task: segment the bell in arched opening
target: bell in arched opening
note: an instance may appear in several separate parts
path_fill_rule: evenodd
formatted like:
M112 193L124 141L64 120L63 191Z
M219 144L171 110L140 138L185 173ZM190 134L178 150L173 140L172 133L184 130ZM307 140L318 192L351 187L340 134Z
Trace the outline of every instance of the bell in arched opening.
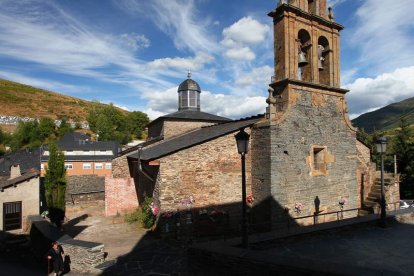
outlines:
M318 69L320 70L324 70L323 61L326 59L323 57L323 53L325 49L322 45L318 45Z
M298 57L298 62L299 66L303 66L307 64L308 62L306 58L306 56L305 52L304 52L301 50L299 50Z

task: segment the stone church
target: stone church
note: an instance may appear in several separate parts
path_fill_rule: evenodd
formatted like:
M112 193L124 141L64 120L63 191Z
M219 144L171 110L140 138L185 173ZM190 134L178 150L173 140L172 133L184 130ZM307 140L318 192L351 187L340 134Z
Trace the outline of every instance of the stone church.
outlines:
M291 0L279 2L276 9L267 14L274 19L274 76L270 76L268 106L264 115L234 120L213 115L201 111L200 86L189 76L178 88L178 111L158 118L148 125L149 139L137 148L124 152L112 162L113 175L105 180L106 214L111 215L128 211L138 206L145 196L152 197L157 216L185 211L193 215L186 217L196 225L198 215L225 213L229 225L239 225L242 199L241 176L241 159L237 149L235 136L242 128L250 134L250 149L246 156L246 177L250 224L276 228L288 218L293 218L318 215L326 221L337 219L337 213L328 214L344 210L343 217L356 217L373 184L376 168L370 163L370 150L356 139L356 132L349 120L345 97L348 91L340 88L340 32L344 27L335 22L331 9L327 9L327 0ZM307 225L313 219L295 221L300 225Z

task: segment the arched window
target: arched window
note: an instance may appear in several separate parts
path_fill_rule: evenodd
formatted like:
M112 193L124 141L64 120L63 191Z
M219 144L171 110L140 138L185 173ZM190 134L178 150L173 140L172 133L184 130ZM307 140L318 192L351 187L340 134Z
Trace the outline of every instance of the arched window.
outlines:
M298 48L298 67L297 78L300 80L307 81L311 81L311 57L312 49L311 51L312 46L311 39L309 34L306 30L302 29L301 29L298 34L298 40L297 38Z
M329 43L327 39L325 37L321 36L318 40L318 57L319 79L319 83L321 84L328 85L332 85L330 80L331 70L330 62L331 56L331 51L329 47Z

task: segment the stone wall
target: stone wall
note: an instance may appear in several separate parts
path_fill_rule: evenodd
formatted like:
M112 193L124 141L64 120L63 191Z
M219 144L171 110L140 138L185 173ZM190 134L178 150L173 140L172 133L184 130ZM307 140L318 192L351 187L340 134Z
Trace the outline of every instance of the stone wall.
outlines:
M163 131L164 139L168 139L174 136L180 135L190 131L198 129L204 126L207 126L212 125L215 123L207 122L200 122L194 121L196 122L186 121L187 122L179 121L171 121L167 120L165 121L164 122Z
M302 87L288 87L287 97L288 103L277 117L266 124L259 124L253 131L254 147L252 151L253 165L252 177L254 185L253 190L263 191L259 198L269 197L272 203L272 220L285 219L288 213L290 217L304 216L324 212L339 211L339 202L340 198L346 198L348 202L344 209L358 208L357 198L358 200L356 174L357 165L356 148L356 134L345 119L346 115L342 103L343 99L339 94L331 93L322 93L318 90ZM324 171L315 169L315 146L319 147L325 151L322 162L325 167ZM297 202L302 205L300 212L296 212ZM261 144L267 148L261 150ZM283 94L281 98L287 96Z
M33 251L33 257L39 258L39 261L44 261L45 256L50 248L52 242L56 241L61 244L66 256L71 260L69 264L71 272L80 273L87 273L98 274L99 270L94 267L104 262L104 245L99 243L77 240L72 239L71 237L65 234L45 220L34 220L30 231L30 238Z
M70 265L71 271L82 273L92 273L97 271L96 266L103 263L105 255L104 248L103 244L96 243L70 239L68 239L60 242L65 251L65 255L69 256L71 261Z
M357 139L356 143L357 153L357 179L358 207L362 207L363 201L367 198L370 191L375 182L376 172L376 168L375 164L371 162L371 153L369 148L359 141Z
M206 208L224 209L229 213L230 223L239 223L238 217L240 212L241 192L241 159L237 149L234 133L232 133L205 143L183 150L166 157L160 158L160 165L158 181L155 191L159 196L160 208L161 212L195 208L199 210ZM247 194L251 193L250 181L251 181L250 173L251 169L250 153L246 157Z
M105 188L105 177L101 176L93 175L84 175L80 176L68 176L67 178L66 201L69 202L75 203L83 201L104 200Z
M129 177L131 176L128 164L128 160L126 155L123 155L112 160L112 176L115 178L124 178Z
M122 214L130 212L138 208L139 204L137 196L137 190L133 178L115 178L111 176L105 177L105 216L113 216L118 214Z

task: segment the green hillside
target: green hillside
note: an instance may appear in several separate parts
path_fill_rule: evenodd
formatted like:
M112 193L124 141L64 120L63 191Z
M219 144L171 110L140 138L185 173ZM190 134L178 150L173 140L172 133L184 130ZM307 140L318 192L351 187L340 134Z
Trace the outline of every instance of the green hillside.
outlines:
M356 118L351 121L355 127L362 128L367 132L372 132L376 130L389 130L398 127L400 122L400 118L405 118L409 124L414 124L414 97L395 103L389 105L375 111L363 114Z
M29 117L34 118L47 117L53 119L60 119L64 118L79 122L81 121L85 121L90 110L95 107L104 106L106 105L96 102L88 101L60 94L53 92L14 82L2 79L0 79L0 115L10 116ZM122 110L123 113L127 113L127 111Z

